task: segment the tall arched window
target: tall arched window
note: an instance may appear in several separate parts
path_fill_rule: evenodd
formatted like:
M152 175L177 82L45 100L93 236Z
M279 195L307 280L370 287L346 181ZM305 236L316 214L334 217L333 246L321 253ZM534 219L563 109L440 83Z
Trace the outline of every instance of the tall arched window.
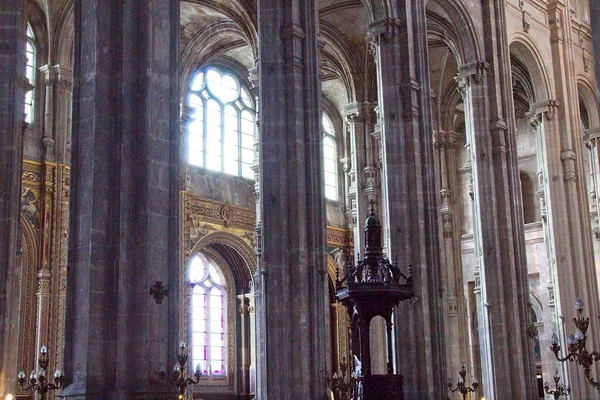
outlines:
M25 73L29 83L33 88L35 85L35 65L36 51L34 41L34 36L31 27L27 24L27 35L26 54L27 60ZM33 123L34 103L34 90L32 89L26 91L24 103L25 103L24 114L25 112L25 122L29 123Z
M198 72L192 80L187 98L188 105L192 110L191 120L188 126L189 147L188 151L190 164L254 180L254 174L251 167L254 161L255 116L254 105L248 91L234 75L224 70L214 67L208 67Z
M338 200L337 160L337 156L335 132L330 118L324 113L322 122L323 126L323 146L325 193L326 199L333 200Z
M227 314L226 299L226 291L222 274L218 268L203 254L198 254L191 261L189 269L189 281L192 287L191 312L191 336L192 354L191 352L192 365L200 364L204 376L211 380L226 376L227 372L226 329Z

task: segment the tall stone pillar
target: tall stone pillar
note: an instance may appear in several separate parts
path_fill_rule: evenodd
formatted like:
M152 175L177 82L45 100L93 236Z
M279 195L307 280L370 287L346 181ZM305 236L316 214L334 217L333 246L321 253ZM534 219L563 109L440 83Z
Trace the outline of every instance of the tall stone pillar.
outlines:
M156 398L166 390L156 375L174 364L179 339L179 270L178 199L181 188L179 149L180 124L179 105L179 0L126 0L117 2L100 0L75 1L75 28L72 181L65 364L68 387L61 393L64 398L141 399Z
M373 44L377 67L379 103L382 127L381 141L383 160L382 186L385 221L388 230L387 251L390 258L397 261L401 269L412 264L415 293L415 301L403 302L394 313L396 372L404 375L404 390L406 398L441 398L446 396L444 358L442 303L440 299L441 276L437 230L437 216L429 86L429 78L425 8L425 0L398 2L398 15L376 20L369 25L368 35Z
M17 335L19 314L20 276L20 259L18 252L22 150L22 127L24 120L24 88L26 83L25 72L25 45L26 41L25 2L9 0L0 0L0 72L0 145L0 397L4 398L7 393L14 393L16 388L14 373L17 369Z
M259 171L262 244L259 250L259 277L256 309L258 328L259 379L257 399L322 399L326 392L326 354L325 311L326 307L325 206L322 171L321 92L319 77L319 56L317 42L317 10L315 0L294 0L286 1L258 0L258 18L260 45L259 54L260 162Z
M485 0L483 6L485 59L461 67L457 79L465 106L466 132L473 177L473 221L476 264L475 285L483 390L486 399L531 398L536 397L534 366L532 348L525 334L527 327L530 323L529 299L522 212L511 88L505 84L510 81L510 61L506 30L506 14L504 2Z
M590 9L590 19L592 27L593 42L594 54L594 63L596 80L597 88L598 88L596 92L600 103L600 82L600 2L591 0L589 5Z
M364 233L361 224L368 214L368 205L372 199L378 205L380 192L379 183L379 172L374 163L375 156L373 146L374 139L371 135L373 128L375 114L373 109L375 104L354 102L345 106L344 111L346 115L350 139L350 158L349 185L347 185L351 208L351 217L355 239L354 243L355 255L364 249Z
M458 224L456 214L458 177L456 153L457 145L460 135L453 131L441 131L434 131L434 142L436 162L438 169L438 176L440 200L439 209L442 224L441 229L441 256L444 267L443 281L444 293L444 323L446 335L445 341L446 357L446 367L448 371L453 371L459 368L459 364L468 360L468 314L464 290L461 247L461 230L455 228Z

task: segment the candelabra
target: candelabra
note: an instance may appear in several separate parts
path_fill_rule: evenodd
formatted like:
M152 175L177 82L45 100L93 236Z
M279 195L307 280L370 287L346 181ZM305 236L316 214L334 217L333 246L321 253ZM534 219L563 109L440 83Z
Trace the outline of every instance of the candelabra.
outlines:
M595 380L591 375L591 366L600 359L600 353L596 351L588 351L586 347L587 335L586 335L589 325L589 317L583 317L583 308L584 304L582 300L578 298L575 303L575 307L577 311L578 315L574 320L575 325L577 329L574 334L570 334L567 339L569 353L564 357L558 356L561 349L557 335L553 334L550 348L558 361L563 362L568 360L576 362L583 367L584 374L586 379L595 389L600 390L600 383Z
M550 389L549 383L546 381L544 385L544 389L547 394L553 395L554 399L558 399L562 396L567 397L571 393L571 389L567 387L562 383L560 383L560 378L558 374L558 369L557 369L553 378L555 383L555 389Z
M177 355L177 361L174 365L170 382L178 388L178 399L181 400L185 399L186 390L188 386L197 384L199 381L202 374L200 364L197 364L194 374L195 380L187 376L187 364L189 356L186 343L182 341L179 347L179 351Z
M465 386L466 368L464 364L459 372L459 378L457 382L456 388L453 388L452 382L449 382L447 386L452 393L457 392L461 393L463 399L467 398L468 393L476 391L478 386L479 386L477 378L473 376L472 387Z
M54 374L54 382L49 382L47 379L49 360L47 346L42 346L40 350L41 355L38 361L39 367L39 371L32 370L29 379L30 385L25 388L26 376L23 370L18 373L18 380L21 390L28 391L37 392L39 396L39 400L46 400L46 398L48 391L59 389L63 387L64 379L64 372L58 368Z
M340 365L340 372L334 372L333 377L327 379L330 388L334 396L334 400L350 400L355 398L356 387L360 379L360 373L353 371L348 377L348 364L344 356Z

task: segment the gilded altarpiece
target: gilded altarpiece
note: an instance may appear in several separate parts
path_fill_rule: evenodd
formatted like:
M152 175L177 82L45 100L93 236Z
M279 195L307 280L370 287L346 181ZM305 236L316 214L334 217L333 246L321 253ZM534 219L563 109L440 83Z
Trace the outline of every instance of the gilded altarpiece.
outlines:
M64 320L66 288L67 240L70 176L70 166L52 163L23 160L20 219L21 242L20 247L22 263L19 336L19 367L26 371L32 370L37 362L38 349L44 344L50 351L52 370L62 367L62 352L64 337Z

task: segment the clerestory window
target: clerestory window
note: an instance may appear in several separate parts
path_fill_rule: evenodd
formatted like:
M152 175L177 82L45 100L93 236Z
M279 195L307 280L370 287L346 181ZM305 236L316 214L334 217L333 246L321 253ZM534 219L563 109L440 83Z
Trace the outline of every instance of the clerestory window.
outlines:
M30 85L34 87L36 83L35 80L35 67L36 50L34 42L34 35L31 27L27 24L27 32L26 55L27 60L26 65L25 75ZM25 118L25 122L29 123L33 123L34 103L34 90L32 89L26 91L24 102L25 104L24 110Z
M326 199L335 201L338 200L338 189L337 166L337 156L335 131L332 123L329 117L324 113L322 118L323 130L323 146L325 195Z
M254 179L254 173L251 168L254 161L255 120L255 107L249 92L235 75L223 69L211 66L199 71L192 80L187 97L187 104L191 110L191 119L188 125L188 147L189 163L204 168L250 179Z

